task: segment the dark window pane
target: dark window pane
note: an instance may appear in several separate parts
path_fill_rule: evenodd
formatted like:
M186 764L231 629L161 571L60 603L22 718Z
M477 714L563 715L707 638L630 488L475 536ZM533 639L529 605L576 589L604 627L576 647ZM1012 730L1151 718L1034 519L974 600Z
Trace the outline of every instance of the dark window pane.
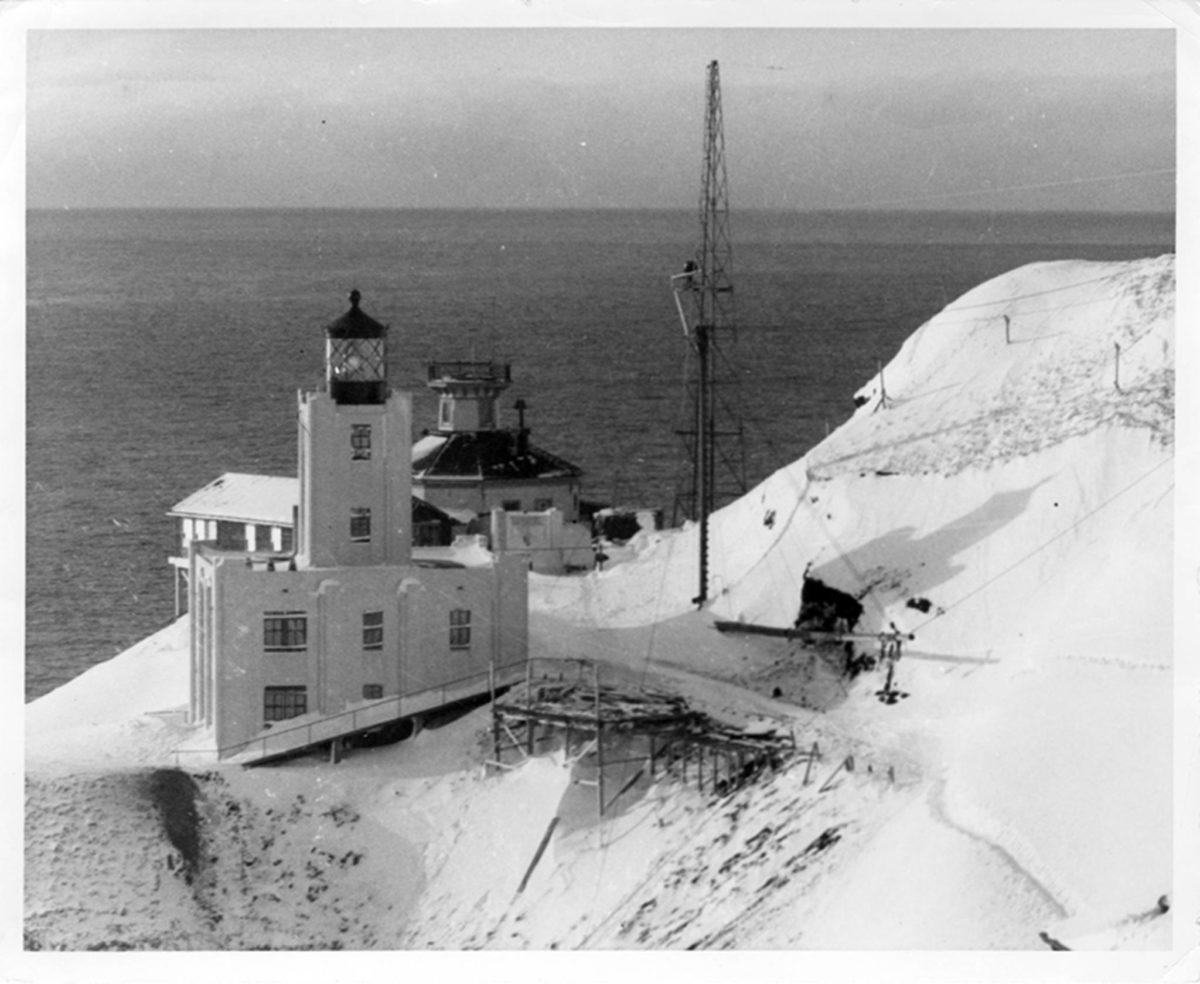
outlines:
M351 447L353 460L367 460L371 458L371 424L351 424Z
M290 650L301 650L306 647L307 627L307 617L299 613L287 615L268 615L264 617L264 648L269 651Z
M269 551L273 549L272 534L272 526L261 524L255 524L255 547L256 551Z
M350 538L355 541L365 541L370 539L371 531L371 515L369 507L353 507L351 511L350 526Z
M362 627L362 638L363 648L373 650L382 648L383 638L383 611L363 612Z
M307 701L306 688L302 686L269 686L264 689L264 720L268 722L284 720L307 713Z
M452 609L449 613L450 631L450 646L454 649L469 648L470 644L471 632L470 626L471 614L470 610L462 609Z
M217 535L216 544L219 549L240 551L246 549L245 524L222 521L217 521Z

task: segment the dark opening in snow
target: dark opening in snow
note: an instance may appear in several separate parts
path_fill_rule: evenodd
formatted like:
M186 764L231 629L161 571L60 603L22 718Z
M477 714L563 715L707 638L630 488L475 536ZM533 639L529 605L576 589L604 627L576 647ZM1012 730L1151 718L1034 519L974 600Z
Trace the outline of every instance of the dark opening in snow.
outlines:
M593 535L620 543L626 542L640 532L641 526L636 512L622 511L606 511L593 517Z
M856 598L829 586L818 579L809 577L806 573L802 588L800 611L796 623L796 627L813 631L844 632L853 630L863 612L863 606Z

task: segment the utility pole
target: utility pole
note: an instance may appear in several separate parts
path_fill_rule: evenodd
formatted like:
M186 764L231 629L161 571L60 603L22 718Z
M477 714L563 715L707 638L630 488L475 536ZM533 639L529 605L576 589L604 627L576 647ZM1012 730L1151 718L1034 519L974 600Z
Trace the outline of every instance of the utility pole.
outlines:
M695 260L689 261L683 273L671 277L684 332L697 356L686 383L692 418L680 434L684 437L691 466L688 488L676 496L674 521L678 523L681 513L700 524L699 591L694 601L701 606L708 599L709 518L721 500L745 493L746 487L742 423L722 397L722 389L729 386L735 378L723 352L735 340L733 288L730 277L732 250L728 227L729 211L719 70L717 61L708 64L702 183L699 212L701 231L700 247ZM691 319L686 315L680 294L690 296Z

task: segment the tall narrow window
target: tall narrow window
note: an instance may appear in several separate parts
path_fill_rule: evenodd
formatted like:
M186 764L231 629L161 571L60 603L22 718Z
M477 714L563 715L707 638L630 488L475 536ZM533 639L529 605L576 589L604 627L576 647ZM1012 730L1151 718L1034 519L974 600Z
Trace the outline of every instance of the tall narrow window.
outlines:
M306 649L307 641L307 620L304 612L266 612L264 618L263 648L267 652L281 652L302 651Z
M305 686L269 686L264 688L264 721L268 723L287 719L307 713L307 695Z
M351 432L350 436L352 460L369 460L371 456L372 442L371 424L351 424Z
M464 609L453 609L449 611L450 633L450 649L466 649L470 647L471 635L471 611Z
M216 539L218 549L241 551L247 550L247 545L244 524L224 521L218 521Z
M364 650L382 650L383 638L383 612L379 611L363 612L362 621L362 642Z
M255 546L255 550L261 552L269 551L274 549L272 538L272 526L263 524L256 524L254 528Z
M352 507L350 519L350 539L354 542L362 542L369 541L371 536L371 511L369 507Z

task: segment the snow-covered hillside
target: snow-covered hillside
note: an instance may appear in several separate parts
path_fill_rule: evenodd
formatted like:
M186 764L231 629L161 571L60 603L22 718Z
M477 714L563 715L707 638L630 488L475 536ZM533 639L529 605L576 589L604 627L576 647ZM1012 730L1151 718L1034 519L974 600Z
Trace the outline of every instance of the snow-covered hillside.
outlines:
M531 577L531 644L537 656L592 656L676 690L707 712L735 723L775 718L823 752L813 783L796 766L719 800L669 782L636 781L615 815L598 824L561 759L549 754L500 777L481 774L486 709L391 748L360 751L336 766L307 761L251 772L209 770L194 781L208 849L185 892L172 878L185 867L148 818L155 787L139 775L164 759L178 722L145 714L186 700L186 620L28 707L27 929L38 945L246 946L739 947L1046 950L1040 931L1071 946L1170 949L1174 914L1162 915L1157 900L1172 893L1172 587L1174 258L1135 262L1037 264L979 286L920 328L860 395L858 412L825 441L713 517L711 610L694 612L696 529L640 535L626 561L579 578ZM897 670L906 699L891 707L876 700L876 674L846 680L820 655L785 640L717 633L712 618L785 627L796 621L806 575L861 601L865 633L894 625L916 635ZM124 883L109 864L103 885L78 863L97 845L125 837L144 865ZM523 892L516 889L552 817L561 821ZM117 692L120 710L95 710ZM395 877L374 877L385 860Z
M1002 849L1072 917L1104 921L1168 890L1171 862L1172 566L1174 257L1127 263L1048 263L1022 268L972 290L916 331L878 377L861 389L856 415L804 458L772 476L712 519L713 612L722 618L787 627L797 617L805 574L861 599L865 632L896 626L916 635L913 651L946 659L909 659L903 670L912 699L887 713L849 701L830 713L855 734L928 745L925 771L943 781L939 809L956 824ZM637 561L581 580L544 583L536 598L542 609L589 624L641 625L687 610L696 582L696 531L645 536ZM872 876L872 892L883 906L886 893Z

